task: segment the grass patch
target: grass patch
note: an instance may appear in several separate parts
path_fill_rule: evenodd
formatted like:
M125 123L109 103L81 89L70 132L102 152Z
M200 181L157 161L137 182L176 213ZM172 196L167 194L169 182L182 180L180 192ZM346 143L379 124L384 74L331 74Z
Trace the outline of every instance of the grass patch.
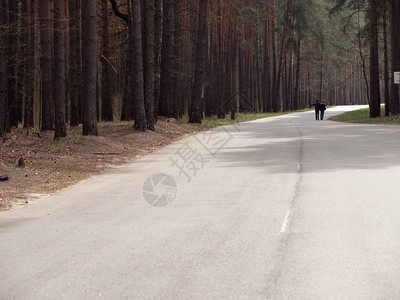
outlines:
M236 119L234 120L231 119L231 115L229 114L226 115L225 119L219 119L215 116L214 116L210 118L205 118L202 123L205 125L218 125L216 126L227 125L237 123L250 121L265 118L273 117L286 114L293 113L293 111L288 112L266 113L237 113L236 115ZM300 111L295 111L298 112Z
M400 117L391 115L387 117L385 115L385 109L382 105L381 112L381 118L376 118L370 119L370 112L369 108L363 109L345 113L337 116L331 117L330 120L334 121L350 123L371 124L397 125L400 125Z

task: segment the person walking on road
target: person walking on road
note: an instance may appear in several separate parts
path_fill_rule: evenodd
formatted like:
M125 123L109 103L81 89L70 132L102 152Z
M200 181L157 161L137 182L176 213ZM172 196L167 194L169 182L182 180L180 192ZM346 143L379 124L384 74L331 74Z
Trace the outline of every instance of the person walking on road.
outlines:
M315 109L315 111L316 120L319 120L320 106L320 105L319 101L316 101L316 103L310 104L309 107L311 108L313 105Z
M326 109L326 106L325 101L323 101L319 104L320 116L320 120L323 120L324 118L324 113Z

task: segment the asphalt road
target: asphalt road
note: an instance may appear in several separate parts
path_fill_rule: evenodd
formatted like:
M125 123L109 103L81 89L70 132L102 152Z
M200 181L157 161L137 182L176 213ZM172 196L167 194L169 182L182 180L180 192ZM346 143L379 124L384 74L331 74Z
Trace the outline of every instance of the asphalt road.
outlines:
M306 299L400 299L400 127L365 125L354 125L315 120L311 111L224 127L174 144L130 164L93 178L46 198L0 215L0 299ZM327 111L327 116L354 109L359 107L337 107Z

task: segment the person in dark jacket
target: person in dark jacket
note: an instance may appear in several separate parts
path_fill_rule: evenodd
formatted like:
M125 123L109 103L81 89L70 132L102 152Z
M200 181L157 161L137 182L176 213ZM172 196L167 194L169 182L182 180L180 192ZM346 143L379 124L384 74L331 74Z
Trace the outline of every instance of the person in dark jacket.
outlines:
M320 120L323 120L324 118L324 113L326 109L325 101L322 101L319 106L320 114Z
M311 108L313 105L315 109L315 111L316 120L319 120L320 106L320 105L319 101L316 101L316 103L310 104L309 107Z

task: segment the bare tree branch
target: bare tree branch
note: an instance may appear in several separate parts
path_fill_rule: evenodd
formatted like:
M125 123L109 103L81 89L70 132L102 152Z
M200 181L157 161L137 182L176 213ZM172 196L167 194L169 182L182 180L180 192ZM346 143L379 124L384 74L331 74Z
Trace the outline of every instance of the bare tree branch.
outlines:
M119 6L116 0L110 0L111 5L115 15L123 20L128 24L129 23L129 19L128 14L121 11L120 12Z

